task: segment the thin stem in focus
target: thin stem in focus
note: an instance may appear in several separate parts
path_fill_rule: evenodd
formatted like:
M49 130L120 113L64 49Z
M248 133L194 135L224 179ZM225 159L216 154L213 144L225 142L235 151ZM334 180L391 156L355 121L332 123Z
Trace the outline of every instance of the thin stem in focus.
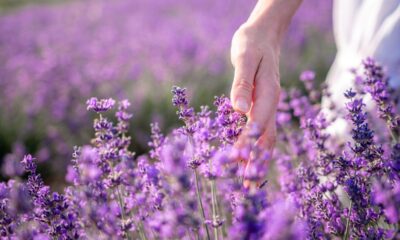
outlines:
M209 230L207 224L205 222L206 218L204 209L201 197L199 185L199 182L197 170L194 170L195 176L196 193L200 208L200 213L203 219L203 224L204 224L208 240L211 240Z

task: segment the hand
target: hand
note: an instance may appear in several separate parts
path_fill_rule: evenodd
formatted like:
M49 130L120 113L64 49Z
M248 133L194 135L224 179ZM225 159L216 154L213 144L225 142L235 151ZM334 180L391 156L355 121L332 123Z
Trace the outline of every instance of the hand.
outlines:
M235 70L231 93L231 99L234 109L238 111L246 114L249 120L247 124L255 124L259 129L261 133L261 137L256 142L257 145L272 152L276 139L276 124L275 119L277 107L279 101L280 89L279 62L280 48L279 43L273 35L268 35L267 31L262 30L254 25L243 24L235 33L232 40L231 53L231 60Z

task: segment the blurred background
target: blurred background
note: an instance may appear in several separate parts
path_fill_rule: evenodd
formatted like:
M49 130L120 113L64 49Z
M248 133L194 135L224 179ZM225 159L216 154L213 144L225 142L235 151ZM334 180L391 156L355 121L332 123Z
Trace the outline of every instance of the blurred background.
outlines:
M69 162L74 146L88 143L93 133L92 126L93 115L86 111L86 100L91 97L111 97L117 100L127 98L132 102L131 110L134 114L130 130L133 141L132 148L139 154L146 151L149 138L149 124L157 120L165 132L179 124L171 103L171 87L177 84L188 88L194 106L212 104L214 95L229 94L233 71L229 59L230 41L235 30L245 21L255 4L254 0L75 0L0 0L0 153L1 179L18 170L18 163L25 153L31 153L42 163L40 167L46 181L54 186L63 183L66 166ZM324 78L335 55L331 24L332 0L305 0L293 20L282 49L281 74L283 87L300 87L298 76L302 70L309 69L315 70L321 82Z

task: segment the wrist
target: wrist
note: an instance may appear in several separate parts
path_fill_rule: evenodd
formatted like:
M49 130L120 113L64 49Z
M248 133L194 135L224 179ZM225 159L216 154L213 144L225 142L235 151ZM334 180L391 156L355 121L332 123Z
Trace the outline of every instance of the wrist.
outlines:
M280 26L267 25L260 21L246 21L240 28L249 35L254 36L258 36L253 38L261 40L267 44L275 47L278 48L280 47L282 39L282 35L283 29L282 30Z
M273 44L280 45L280 44L289 25L292 17L296 11L302 1L303 0L258 0L258 1L254 9L245 24L248 28L253 29L259 33L268 38Z

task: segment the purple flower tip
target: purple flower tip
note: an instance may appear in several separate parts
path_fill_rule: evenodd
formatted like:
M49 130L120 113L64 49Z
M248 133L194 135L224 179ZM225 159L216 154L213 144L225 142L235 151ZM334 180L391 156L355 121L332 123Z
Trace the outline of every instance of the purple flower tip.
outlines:
M185 88L181 88L177 86L174 86L172 90L173 96L172 102L174 106L187 106L188 102L187 98L186 97L186 90Z
M130 100L125 99L119 102L119 107L124 110L129 109L127 108L131 105L129 101Z
M115 102L116 101L111 98L105 99L100 99L100 100L94 97L92 97L86 102L87 106L87 110L92 110L98 113L100 112L104 112L109 110L114 106Z
M355 93L352 89L348 89L350 90L347 90L344 94L345 97L349 99L350 99L356 96L356 91Z
M307 71L303 71L300 76L300 80L303 81L311 81L315 79L315 72L310 70L305 70Z
M36 165L34 161L36 159L34 158L29 154L27 156L26 154L21 162L25 168L26 171L32 173L36 171Z

